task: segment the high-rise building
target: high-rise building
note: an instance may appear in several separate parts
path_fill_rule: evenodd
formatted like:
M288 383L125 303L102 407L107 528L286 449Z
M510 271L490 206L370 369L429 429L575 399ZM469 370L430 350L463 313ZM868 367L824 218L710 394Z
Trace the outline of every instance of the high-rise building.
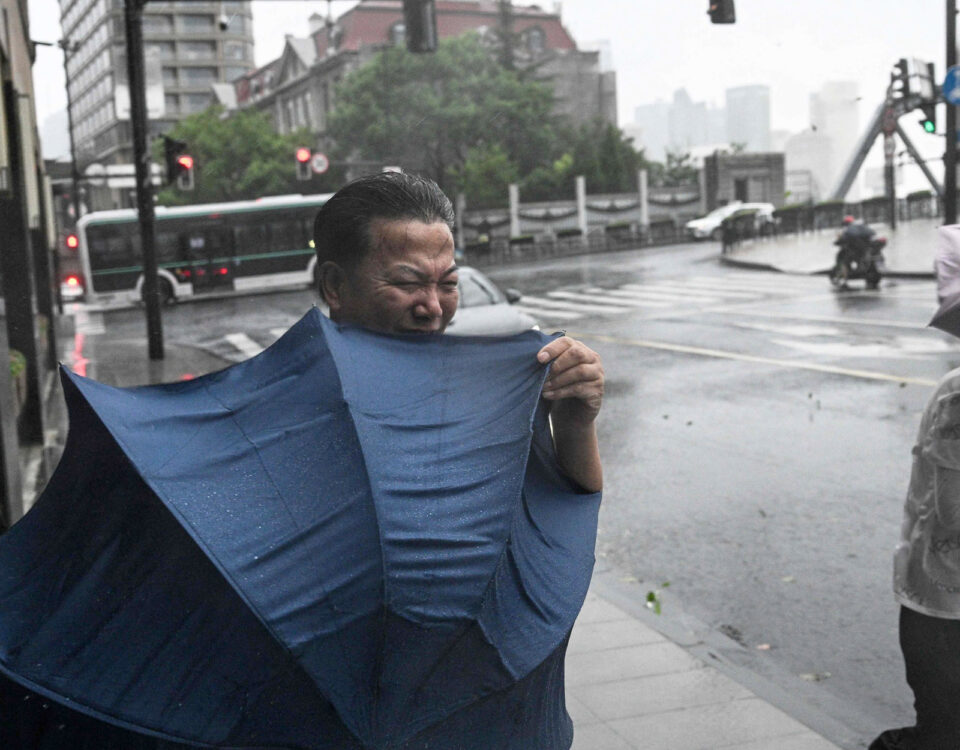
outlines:
M810 120L812 129L829 139L831 146L831 161L821 167L826 183L823 187L825 197L832 190L853 153L860 135L858 84L854 82L828 82L810 96ZM846 198L852 201L859 199L859 180L854 182Z
M770 90L767 85L749 85L726 89L727 136L731 144L744 144L746 152L769 152L771 143Z
M192 0L185 2L146 2L143 12L145 66L151 137L168 130L181 117L203 110L213 102L211 84L235 79L254 69L251 4L247 2ZM67 84L76 154L81 169L94 162L105 165L129 163L132 158L132 149L124 23L124 0L60 0L62 35L67 48Z
M720 147L726 143L726 123L724 110L693 100L684 88L675 91L671 102L659 101L635 108L634 124L643 132L636 146L644 148L647 158L663 162L668 151L675 153L687 153L705 146Z

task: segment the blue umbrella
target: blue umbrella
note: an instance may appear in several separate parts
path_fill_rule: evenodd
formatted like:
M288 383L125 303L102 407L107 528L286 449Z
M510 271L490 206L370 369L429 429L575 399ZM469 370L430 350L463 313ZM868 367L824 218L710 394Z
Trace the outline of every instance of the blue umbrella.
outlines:
M533 330L510 338L393 337L332 323L314 309L263 354L233 367L185 383L118 389L62 371L71 425L62 461L36 506L0 540L0 672L37 698L109 729L201 746L249 748L565 748L573 736L562 693L566 641L586 593L592 569L599 494L581 494L557 469L540 390L546 372L534 355L551 338Z

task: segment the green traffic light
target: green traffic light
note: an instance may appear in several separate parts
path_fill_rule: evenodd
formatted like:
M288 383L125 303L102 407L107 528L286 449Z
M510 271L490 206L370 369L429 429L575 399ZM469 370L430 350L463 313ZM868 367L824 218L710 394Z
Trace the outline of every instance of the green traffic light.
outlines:
M936 129L935 123L930 120L924 120L922 123L924 130L928 133L934 133Z

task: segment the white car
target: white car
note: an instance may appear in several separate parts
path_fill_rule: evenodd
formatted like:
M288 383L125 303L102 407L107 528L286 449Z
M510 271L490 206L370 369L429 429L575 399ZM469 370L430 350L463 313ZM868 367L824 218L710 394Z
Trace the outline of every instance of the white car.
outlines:
M774 222L773 212L776 207L770 203L746 203L739 201L734 201L715 209L704 217L692 220L686 223L685 227L687 235L697 239L706 239L721 240L721 222L738 211L752 209L757 211L757 220L760 225Z
M531 316L511 306L520 300L521 294L511 288L503 292L486 276L472 267L460 266L458 270L459 280L459 302L457 311L446 330L447 335L509 335L538 327L537 321Z

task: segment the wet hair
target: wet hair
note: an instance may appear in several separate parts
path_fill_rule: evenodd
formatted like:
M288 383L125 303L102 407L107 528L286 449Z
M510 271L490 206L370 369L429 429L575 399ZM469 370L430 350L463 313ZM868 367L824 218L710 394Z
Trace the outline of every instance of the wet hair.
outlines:
M316 216L313 231L318 268L325 262L332 261L349 271L354 269L372 248L371 224L377 220L415 220L428 224L443 222L453 231L454 211L450 201L434 181L415 174L395 172L383 172L358 178L344 186L325 203Z

